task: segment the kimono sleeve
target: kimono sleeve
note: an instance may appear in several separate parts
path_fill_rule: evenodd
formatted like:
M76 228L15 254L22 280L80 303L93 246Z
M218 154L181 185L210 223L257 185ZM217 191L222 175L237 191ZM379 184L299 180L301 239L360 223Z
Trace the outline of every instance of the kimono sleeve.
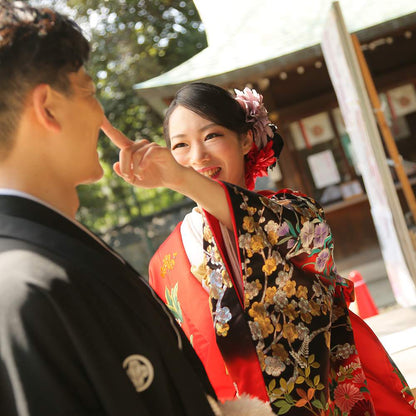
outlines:
M73 347L73 342L63 326L53 305L45 294L30 286L26 288L14 286L14 293L5 300L5 291L1 289L2 299L0 310L1 355L0 370L0 414L11 416L42 416L66 414L89 415L99 414L97 402L93 391L86 378Z
M253 255L267 251L270 255L265 260L264 268L273 267L274 259L279 262L281 258L290 262L297 267L307 272L316 273L331 279L335 277L335 268L333 258L333 242L331 230L325 220L322 208L312 199L300 193L286 189L273 194L264 195L248 191L233 185L223 183L233 220L237 243L244 258L251 258Z

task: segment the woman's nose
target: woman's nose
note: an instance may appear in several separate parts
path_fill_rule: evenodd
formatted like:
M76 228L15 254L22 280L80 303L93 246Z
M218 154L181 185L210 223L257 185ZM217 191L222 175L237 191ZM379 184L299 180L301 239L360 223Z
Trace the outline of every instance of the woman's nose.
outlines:
M195 165L201 164L201 163L206 161L209 159L209 155L205 146L198 144L199 145L194 145L191 154L191 163Z

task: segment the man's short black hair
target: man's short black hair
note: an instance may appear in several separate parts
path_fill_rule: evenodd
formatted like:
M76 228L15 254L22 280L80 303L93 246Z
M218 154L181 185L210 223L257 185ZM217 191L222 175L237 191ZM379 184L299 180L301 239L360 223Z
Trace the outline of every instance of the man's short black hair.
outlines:
M90 49L89 44L78 25L70 19L48 8L35 8L22 1L14 1L0 0L0 161L11 148L13 143L13 139L27 95L37 85L45 83L62 92L70 94L69 73L78 71L88 59Z

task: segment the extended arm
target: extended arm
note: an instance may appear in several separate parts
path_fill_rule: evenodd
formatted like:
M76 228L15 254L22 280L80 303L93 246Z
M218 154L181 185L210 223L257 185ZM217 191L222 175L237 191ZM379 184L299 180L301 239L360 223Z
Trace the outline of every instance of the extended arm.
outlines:
M233 227L225 193L220 184L200 174L191 168L182 166L176 162L169 149L150 142L146 140L135 142L130 141L123 133L113 127L106 118L102 127L103 131L120 150L120 161L114 165L115 172L125 180L132 185L145 188L166 187L187 196L229 228Z

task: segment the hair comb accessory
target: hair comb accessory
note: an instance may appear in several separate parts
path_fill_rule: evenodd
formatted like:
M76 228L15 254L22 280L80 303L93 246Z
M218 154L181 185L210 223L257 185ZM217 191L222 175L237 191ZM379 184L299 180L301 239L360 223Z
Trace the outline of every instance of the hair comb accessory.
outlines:
M0 48L11 45L20 28L24 28L24 32L20 35L23 37L35 33L41 37L47 35L50 30L54 27L56 20L56 14L51 10L47 8L41 9L36 9L22 1L11 2L0 0Z
M257 177L268 176L268 167L274 167L279 157L283 144L283 140L277 132L277 127L271 123L268 117L268 113L263 103L263 96L253 89L247 87L242 91L235 89L236 99L245 112L246 116L246 122L251 125L253 133L253 144L252 148L246 156L245 167L245 181L248 189L253 190L255 186L255 181Z

